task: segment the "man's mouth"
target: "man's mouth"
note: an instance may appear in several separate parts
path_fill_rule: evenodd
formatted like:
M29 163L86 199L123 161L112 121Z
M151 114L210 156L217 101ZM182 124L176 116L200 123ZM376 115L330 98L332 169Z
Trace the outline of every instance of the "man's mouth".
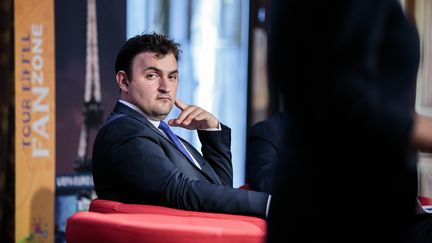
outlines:
M171 101L171 97L169 96L158 96L157 99L160 100L167 100Z

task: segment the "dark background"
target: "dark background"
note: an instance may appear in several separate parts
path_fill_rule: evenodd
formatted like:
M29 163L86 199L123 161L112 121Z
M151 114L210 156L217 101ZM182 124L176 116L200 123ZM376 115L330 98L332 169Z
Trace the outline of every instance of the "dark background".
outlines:
M83 108L86 60L86 28L87 0L63 1L55 1L56 75L56 174L74 173L74 162L77 156L79 136L83 119ZM117 52L126 39L126 0L104 0L96 2L97 8L97 20L99 55L100 77L102 92L102 102L104 113L104 120L111 111L118 97L118 91L115 79L114 63ZM89 147L90 155L94 136L96 131L91 131Z

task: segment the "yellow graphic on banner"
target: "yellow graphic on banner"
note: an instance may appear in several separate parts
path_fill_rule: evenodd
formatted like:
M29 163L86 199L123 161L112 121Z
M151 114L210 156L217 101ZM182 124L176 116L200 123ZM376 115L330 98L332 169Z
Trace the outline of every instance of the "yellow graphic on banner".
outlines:
M27 242L54 242L54 205L55 147L55 73L54 24L54 0L14 0L15 48L15 99L16 129L15 142L16 174L15 193L16 197L15 226L15 238L18 242L23 239Z

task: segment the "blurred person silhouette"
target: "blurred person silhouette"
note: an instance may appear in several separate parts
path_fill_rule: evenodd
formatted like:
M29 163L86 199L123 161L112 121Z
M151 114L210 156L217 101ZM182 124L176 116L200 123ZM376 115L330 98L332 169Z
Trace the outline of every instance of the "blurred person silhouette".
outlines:
M417 189L416 153L418 149L432 151L432 138L431 119L414 112L415 90L415 80L419 62L419 36L414 26L407 18L397 0L337 0L333 1L301 0L270 0L268 58L270 80L277 83L282 91L290 117L290 132L292 159L289 163L281 163L276 172L276 181L268 221L268 242L427 242L431 242L430 217L420 218L415 216Z
M137 203L158 205L188 210L240 214L266 217L270 197L268 193L233 188L233 179L231 155L231 129L224 125L212 114L197 106L187 104L176 98L179 81L178 59L179 53L178 44L164 35L154 33L138 35L126 41L118 53L115 68L117 84L120 90L120 98L111 114L98 132L94 143L92 161L92 169L95 188L98 198L119 201L126 203ZM190 144L173 133L168 126L175 126L197 131L202 147L202 155ZM182 111L177 118L164 122L174 105Z
M252 190L273 193L275 174L275 170L281 161L285 161L285 163L289 163L290 158L289 157L289 135L288 131L289 127L289 114L285 112L280 112L268 118L253 125L249 130L247 141L246 158L246 182Z

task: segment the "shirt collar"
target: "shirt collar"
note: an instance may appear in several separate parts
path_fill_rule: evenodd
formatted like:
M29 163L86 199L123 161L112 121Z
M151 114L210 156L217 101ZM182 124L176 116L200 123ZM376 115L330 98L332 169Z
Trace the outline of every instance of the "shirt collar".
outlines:
M134 105L126 101L120 99L119 102L138 112L139 113L145 118L152 124L157 128L159 127L160 121L158 120L154 120L152 119L141 110L141 109Z

